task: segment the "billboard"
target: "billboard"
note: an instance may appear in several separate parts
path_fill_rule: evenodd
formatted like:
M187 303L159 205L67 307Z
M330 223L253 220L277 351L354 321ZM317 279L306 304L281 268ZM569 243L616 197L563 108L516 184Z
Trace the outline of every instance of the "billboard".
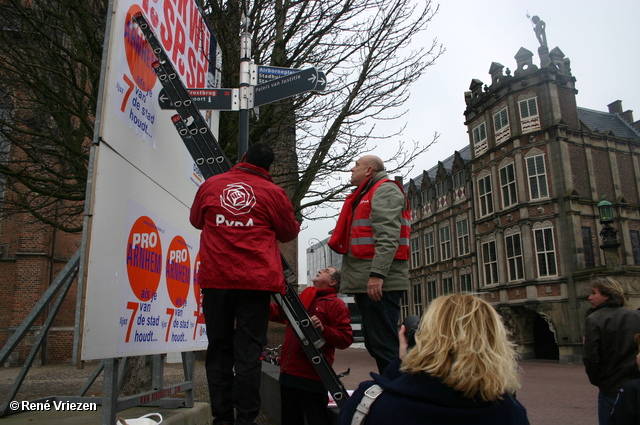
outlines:
M161 87L152 67L155 57L132 17L139 11L144 13L187 87L194 88L213 88L221 86L215 68L220 69L219 48L194 0L114 0L105 71L100 126L97 130L100 143L95 152L87 253L86 296L83 313L82 359L86 360L206 349L207 342L197 278L199 265L199 232L189 224L189 209L202 177L170 120L175 111L160 109L158 99ZM212 123L217 123L217 112L209 111L205 117ZM218 133L215 124L211 131Z

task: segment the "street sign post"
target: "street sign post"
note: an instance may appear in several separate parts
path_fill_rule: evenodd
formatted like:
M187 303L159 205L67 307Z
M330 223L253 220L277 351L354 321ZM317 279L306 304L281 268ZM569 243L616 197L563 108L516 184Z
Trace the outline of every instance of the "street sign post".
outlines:
M296 95L311 91L323 91L326 86L326 78L325 74L312 67L301 71L295 72L273 80L255 86L254 93L253 106L255 107L270 103Z
M254 86L253 108L259 106L311 91L323 91L326 86L326 77L324 73L312 67L304 70L289 68L258 66L258 85ZM239 111L239 88L203 89L188 88L188 91L196 107L201 110L218 110ZM159 93L158 102L161 109L174 109L164 88Z
M239 110L239 89L235 88L209 89L199 89L189 88L187 90L192 99L195 106L201 110ZM175 109L170 100L164 88L160 90L158 99L159 105L161 109Z

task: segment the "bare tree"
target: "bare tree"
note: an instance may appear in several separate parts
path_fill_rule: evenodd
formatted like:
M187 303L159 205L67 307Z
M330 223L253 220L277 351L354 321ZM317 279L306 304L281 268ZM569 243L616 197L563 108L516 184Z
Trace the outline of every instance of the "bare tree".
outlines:
M107 0L67 0L63 2L56 0L7 0L0 3L0 20L2 27L0 34L0 108L0 176L4 194L1 213L3 217L17 213L28 213L36 220L68 232L81 232L86 185L89 147L93 131L101 63L107 5Z
M237 87L240 23L243 12L250 18L255 63L303 69L312 65L324 71L329 78L328 88L324 93L305 95L262 107L252 121L250 141L262 140L274 144L280 153L276 179L288 189L298 215L309 216L315 207L341 199L347 186L331 179L377 140L399 138L402 128L392 134L381 134L374 123L401 118L410 87L444 51L435 39L430 46L410 46L411 38L425 29L437 10L429 0L295 0L216 1L204 0L204 9L223 51L223 87ZM89 142L92 138L99 79L107 0L31 0L6 0L0 4L1 32L0 91L2 112L0 116L0 175L7 195L2 204L2 215L28 212L38 221L72 232L81 230L87 174ZM392 158L384 158L392 172L405 166L436 139L430 141L404 142ZM221 121L220 142L231 158L237 147L238 121L236 112L225 112Z
M335 180L336 173L344 170L358 156L371 147L371 142L401 137L403 127L391 134L381 134L376 127L376 122L400 119L404 113L402 106L409 96L410 87L444 51L435 38L429 46L411 46L412 37L424 30L439 8L427 0L316 0L290 1L286 0L224 1L206 0L204 8L223 51L223 87L234 87L238 80L239 39L241 16L244 12L249 18L252 37L253 58L258 64L302 69L313 66L325 72L329 79L328 90L323 93L298 96L294 99L260 107L259 114L252 123L249 139L267 141L276 146L280 156L277 179L288 190L297 213L308 218L317 206L341 200L347 186ZM406 166L438 138L435 134L433 140L403 143L391 158L384 158L393 172ZM226 113L221 122L220 141L229 153L235 148L237 139L237 118Z

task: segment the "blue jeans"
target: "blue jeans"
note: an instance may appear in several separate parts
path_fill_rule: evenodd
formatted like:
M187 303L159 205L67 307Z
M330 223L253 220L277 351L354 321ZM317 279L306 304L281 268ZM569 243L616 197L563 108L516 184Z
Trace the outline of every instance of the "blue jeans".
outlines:
M367 293L361 293L355 294L355 300L362 317L362 329L366 347L369 353L375 359L379 373L382 373L386 366L399 355L399 342L398 338L400 310L400 303L402 296L405 291L390 291L384 293L380 301L374 301L369 297Z
M598 396L598 417L599 425L606 425L608 419L611 414L614 405L617 398L606 397L600 390Z

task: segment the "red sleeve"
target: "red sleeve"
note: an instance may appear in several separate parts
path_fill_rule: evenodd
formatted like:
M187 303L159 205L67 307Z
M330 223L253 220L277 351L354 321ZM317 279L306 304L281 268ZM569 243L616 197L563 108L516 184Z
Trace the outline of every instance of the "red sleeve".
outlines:
M285 317L284 316L281 312L279 306L275 303L270 303L270 313L269 320L274 322L281 323L285 323L286 321Z
M273 204L274 208L273 214L274 220L273 224L276 235L277 241L284 243L294 240L297 236L300 230L300 225L297 220L296 220L291 202L282 188L274 193L274 200Z
M353 334L350 322L350 312L342 300L338 298L334 298L329 302L327 302L327 324L323 323L324 329L322 335L328 344L338 349L346 349L354 342Z
M194 200L190 210L190 221L193 226L198 229L203 229L205 220L204 219L203 200L204 202L204 192L203 187L205 186L206 182L200 186L197 192Z

